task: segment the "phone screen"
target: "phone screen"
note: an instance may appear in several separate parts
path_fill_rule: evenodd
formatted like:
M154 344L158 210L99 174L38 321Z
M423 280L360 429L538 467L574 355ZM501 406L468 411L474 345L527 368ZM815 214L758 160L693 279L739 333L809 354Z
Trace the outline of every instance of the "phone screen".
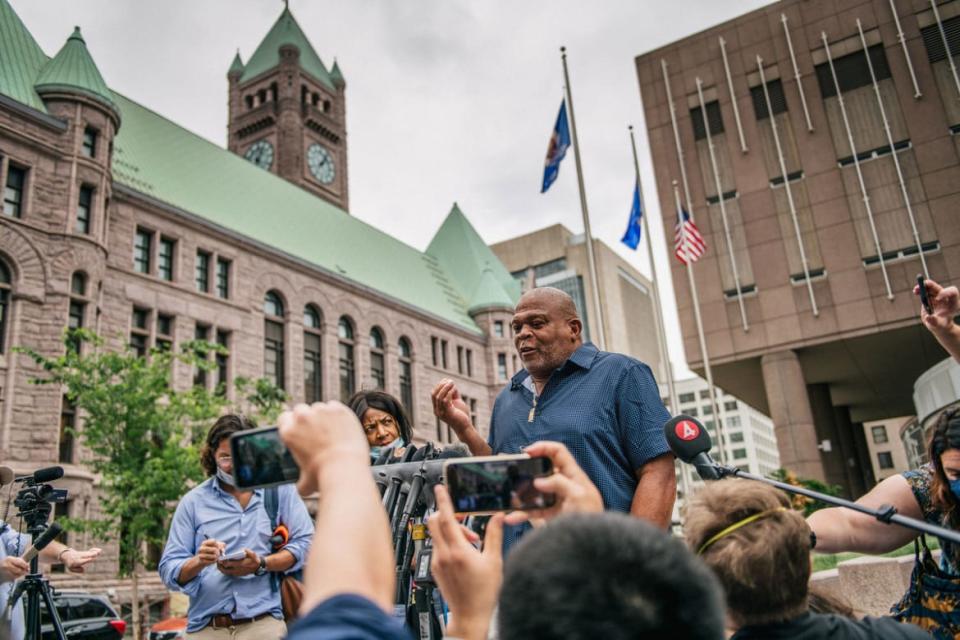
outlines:
M554 505L554 495L541 493L533 485L534 478L548 475L553 471L550 459L541 457L525 458L450 461L445 468L445 476L455 511L459 513L484 513L500 511L540 509Z
M238 489L249 489L272 486L295 482L299 479L299 469L291 454L279 437L278 430L275 426L236 432L231 438L231 451L233 466L233 475Z

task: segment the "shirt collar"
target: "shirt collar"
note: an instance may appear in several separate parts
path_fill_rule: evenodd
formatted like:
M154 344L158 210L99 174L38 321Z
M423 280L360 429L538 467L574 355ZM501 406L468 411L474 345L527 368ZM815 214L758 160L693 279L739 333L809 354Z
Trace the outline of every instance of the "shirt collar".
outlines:
M586 370L590 369L595 358L599 351L597 347L591 342L586 342L577 349L560 368L560 370L572 363L574 365ZM521 369L511 380L511 390L516 390L524 386L524 381L529 378L530 374L526 369Z

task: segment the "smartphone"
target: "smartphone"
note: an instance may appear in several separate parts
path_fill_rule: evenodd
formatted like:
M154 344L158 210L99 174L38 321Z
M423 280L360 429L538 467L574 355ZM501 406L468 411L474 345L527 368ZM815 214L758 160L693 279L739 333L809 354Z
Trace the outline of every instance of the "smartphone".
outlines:
M227 561L232 561L241 560L246 557L246 551L242 550L237 551L222 555L219 560L220 562Z
M917 274L917 282L922 305L928 314L933 314L928 292L925 285L925 280L923 274Z
M533 485L534 478L546 476L552 474L552 462L546 457L531 457L525 454L490 456L447 460L443 468L444 480L457 513L488 514L503 511L543 509L554 505L556 496L539 492Z
M299 469L290 452L280 439L277 427L264 427L235 433L231 436L230 443L233 466L233 475L238 489L251 489L274 486L296 482L299 478Z

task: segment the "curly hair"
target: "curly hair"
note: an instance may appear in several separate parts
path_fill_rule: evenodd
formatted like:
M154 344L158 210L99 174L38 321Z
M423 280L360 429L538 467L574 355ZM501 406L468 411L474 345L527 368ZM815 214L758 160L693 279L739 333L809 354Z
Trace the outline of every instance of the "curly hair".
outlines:
M949 449L960 449L960 406L943 412L937 419L932 428L928 448L928 454L934 470L930 494L934 508L945 514L947 521L952 529L960 529L960 502L950 489L949 481L944 470L941 458L942 454Z
M208 477L216 474L217 467L215 459L216 451L222 441L237 432L255 428L257 425L247 417L239 414L225 414L216 421L208 432L201 453L201 466Z
M781 622L797 617L807 610L808 583L811 571L810 554L810 530L801 514L790 508L790 501L786 494L767 485L742 479L728 479L707 484L693 496L687 506L684 534L691 549L701 549L705 543L730 526L754 515L762 513L766 515L719 538L702 551L701 557L718 577L725 591L729 610L734 620L743 626Z
M377 409L390 415L397 422L400 437L404 445L410 444L412 440L412 431L411 422L401 402L392 395L382 391L372 390L361 390L354 394L347 403L348 407L355 412L358 419L362 421L364 413L371 408Z

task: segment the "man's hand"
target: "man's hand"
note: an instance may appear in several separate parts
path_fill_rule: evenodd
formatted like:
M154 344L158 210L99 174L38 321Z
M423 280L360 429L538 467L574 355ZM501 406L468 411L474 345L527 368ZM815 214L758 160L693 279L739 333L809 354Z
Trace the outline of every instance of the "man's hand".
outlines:
M244 549L245 557L238 560L222 560L218 562L218 568L222 574L234 577L239 577L252 574L260 567L260 558L256 553L249 549Z
M300 468L300 479L297 486L301 495L307 496L317 492L318 470L326 459L361 458L369 467L369 447L361 425L354 412L337 401L314 403L310 406L299 404L291 411L283 412L278 421L280 437L287 446Z
M59 558L69 572L78 573L84 573L86 565L93 561L102 554L101 548L93 548L83 551L79 551L71 549L63 552Z
M429 518L428 525L433 543L431 571L444 597L451 607L452 622L446 631L448 635L469 640L485 640L502 580L502 540L503 516L499 514L493 516L488 523L482 553L473 546L471 539L455 518L453 506L448 493L442 485L437 485L434 490L438 510Z
M927 279L925 284L930 302L932 313L927 313L926 309L921 304L921 318L926 327L936 334L952 331L955 325L954 317L960 314L960 292L956 286L942 287L934 281ZM919 296L919 286L914 286L914 293Z
M0 563L0 583L12 582L26 575L29 571L29 563L16 556L7 556Z
M196 557L199 565L203 567L213 564L219 561L220 557L225 550L225 543L211 538L207 538L202 542L198 550Z
M534 486L539 492L555 494L555 502L552 507L541 510L515 511L506 516L506 523L512 525L520 524L534 518L538 519L549 520L566 513L601 513L604 509L603 501L600 493L583 470L578 465L569 451L562 443L557 442L539 441L525 448L524 452L535 457L546 457L551 460L554 470L552 475L534 479Z
M448 379L444 379L432 389L431 395L435 416L452 428L461 439L466 431L473 427L470 418L469 409L454 382Z

